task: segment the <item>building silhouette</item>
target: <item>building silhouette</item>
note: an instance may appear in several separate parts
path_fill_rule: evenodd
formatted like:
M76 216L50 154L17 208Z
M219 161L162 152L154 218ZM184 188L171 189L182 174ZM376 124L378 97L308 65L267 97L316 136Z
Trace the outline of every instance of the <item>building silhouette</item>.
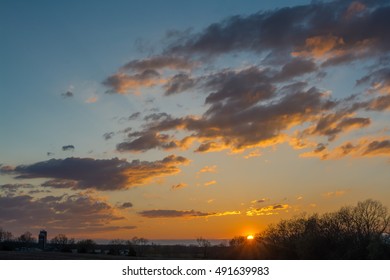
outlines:
M47 231L43 230L41 230L39 234L38 243L39 248L43 250L44 249L46 248L47 240Z

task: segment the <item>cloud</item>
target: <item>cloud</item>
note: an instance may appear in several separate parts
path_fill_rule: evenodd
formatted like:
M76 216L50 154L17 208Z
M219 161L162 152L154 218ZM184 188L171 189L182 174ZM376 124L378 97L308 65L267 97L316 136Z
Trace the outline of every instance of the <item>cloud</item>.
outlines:
M328 150L339 137L353 131L367 129L374 120L360 114L390 110L390 72L386 62L390 48L389 29L385 27L390 25L390 5L385 1L343 1L312 2L308 4L259 12L245 16L233 16L212 24L200 31L170 32L166 39L161 53L150 57L130 61L103 82L110 92L123 94L137 91L142 87L158 87L165 96L188 91L204 97L205 113L178 117L163 113L146 115L140 130L127 134L128 138L116 145L119 152L145 152L152 149L170 150L175 149L187 149L195 144L194 152L202 153L228 150L241 153L247 149L257 149L244 157L258 156L260 148L288 142L295 148L314 148L311 152L304 153L303 156L331 157ZM312 85L325 77L330 68L355 63L368 66L362 70L369 72L356 82L357 87L368 86L367 94L355 94L342 99L333 99L331 91ZM248 53L254 61L242 66L226 65L224 69L216 67L218 59ZM386 148L381 148L376 152L367 151L367 155L386 155ZM344 145L344 155L353 153ZM361 155L366 154L362 144L359 151Z
M211 165L213 166L205 166L197 172L198 174L203 173L217 173L217 166L215 165Z
M327 198L339 197L345 195L346 193L346 191L344 190L338 190L340 191L335 191L324 193L323 196Z
M259 157L261 156L261 152L257 149L253 151L252 151L248 154L243 157L246 159L247 159L255 157Z
M371 124L371 120L369 118L355 117L346 116L342 114L338 113L331 113L321 117L316 124L303 132L303 133L307 134L316 135L327 136L329 141L334 140L339 133L344 133L351 130L365 127Z
M111 89L107 92L112 93L126 94L131 93L138 93L140 87L151 87L165 82L157 71L153 70L146 70L141 73L133 74L135 75L130 75L123 73L117 73L109 77L103 82L103 86L104 85Z
M162 56L156 56L148 58L141 60L133 60L121 67L121 69L125 71L131 70L134 71L141 72L152 69L160 69L167 68L172 70L183 69L192 69L196 64L190 61L186 57L170 56L160 55Z
M185 91L192 88L196 85L196 81L187 74L185 73L179 73L172 77L164 87L165 89L165 95L171 95Z
M104 140L108 140L112 138L115 134L115 132L106 132L108 133L104 133L103 136Z
M225 149L238 150L256 147L265 147L285 140L282 131L303 123L315 121L320 113L326 111L335 106L333 101L317 88L312 88L305 90L298 88L293 88L286 94L272 98L272 87L261 87L252 91L251 86L258 87L253 82L243 87L238 86L235 91L230 91L233 86L223 86L230 83L230 78L223 82L217 76L217 81L213 81L218 88L227 88L227 93L222 90L211 93L206 99L206 104L210 102L211 106L202 117L189 116L181 118L166 118L147 125L145 130L131 135L138 138L119 144L119 150L144 151L148 148L165 147L173 148L186 146L183 141L190 140L196 140L201 143L195 151L200 152L207 152ZM175 140L173 134L170 138L167 134L157 134L168 130L183 130L191 133L190 137ZM264 104L260 101L269 101ZM266 91L271 89L271 93Z
M366 55L381 52L388 51L390 47L387 26L390 22L388 15L390 9L386 1L363 1L359 2L345 1L330 1L328 2L313 2L306 5L277 9L270 11L260 12L246 16L234 16L210 25L199 33L178 35L177 40L165 51L171 54L202 54L208 56L215 56L236 51L248 51L258 53L269 51L275 56L283 52L292 52L296 55L303 55L307 57L344 58L344 62L360 59L362 54Z
M181 171L177 165L187 164L189 160L180 156L170 155L161 160L151 162L135 160L129 162L117 158L109 159L75 158L53 159L28 165L21 165L14 167L1 167L0 172L4 174L14 174L16 179L47 178L51 180L41 184L46 187L61 188L82 189L113 190L127 189L137 185L145 184L158 177L176 174Z
M207 182L206 183L205 181L204 186L208 186L217 184L217 181L216 180L212 180Z
M34 185L28 184L2 184L4 185L0 185L0 192L2 192L7 196L13 195L18 194L16 193L22 194L28 190L34 189L35 187Z
M305 153L300 156L305 157L319 157L324 160L329 159L338 159L346 156L359 157L364 157L381 156L390 157L390 140L387 138L381 137L383 138L374 139L369 137L365 137L353 142L349 141L345 142L338 146L332 149L328 149L324 147L320 149L316 148L314 151Z
M62 150L65 151L74 151L75 148L74 145L64 145L66 146L62 146Z
M168 218L187 217L202 217L209 216L214 214L216 213L209 213L192 210L147 210L137 213L144 217L151 218Z
M385 155L390 156L390 140L383 140L379 141L375 140L367 144L366 147L365 147L362 155L366 155L364 156L371 155Z
M144 133L136 132L128 134L130 139L133 137L138 136L136 139L120 143L116 146L117 150L122 152L127 151L131 151L135 152L140 151L146 151L155 148L160 148L166 150L174 149L180 146L180 144L167 134L163 134L155 132L146 132Z
M131 120L135 120L139 118L141 114L141 112L136 112L132 114L128 117L129 122Z
M273 205L270 205L265 207L259 208L253 208L249 209L246 213L247 216L253 216L274 215L278 215L280 210L281 212L282 210L289 211L287 210L292 207L291 206L287 204L277 204Z
M133 204L130 202L125 202L120 205L119 206L120 209L127 209L133 207Z
M236 211L216 212L204 212L192 210L146 210L138 213L139 214L144 217L149 218L187 218L202 217L221 216L232 215L236 215L240 214L240 211Z
M358 86L362 85L369 84L371 88L369 90L370 93L373 93L378 92L382 94L385 94L390 95L390 68L386 67L379 69L371 72L367 75L356 81L356 85Z
M172 185L171 189L174 190L175 190L187 187L188 185L185 183L178 183L180 184Z
M259 199L251 201L252 204L259 203L263 203L270 200L268 199L270 198L261 198L263 199Z
M64 98L70 98L74 96L74 93L70 91L65 91L67 92L61 93L61 96Z
M0 223L8 228L17 227L23 227L23 230L30 228L45 228L51 231L56 230L77 232L81 230L85 233L100 231L106 231L108 227L112 226L111 223L124 220L118 213L115 208L102 199L90 193L77 193L72 195L48 196L37 198L28 195L10 196L6 197L0 196Z

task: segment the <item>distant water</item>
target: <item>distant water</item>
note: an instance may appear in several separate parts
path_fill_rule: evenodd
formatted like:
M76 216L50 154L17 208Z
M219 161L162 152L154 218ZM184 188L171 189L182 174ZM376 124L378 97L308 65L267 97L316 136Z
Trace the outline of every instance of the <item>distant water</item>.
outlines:
M194 245L198 245L196 239L157 239L155 240L149 240L149 244L154 243L154 244L163 245L187 245L185 246ZM228 245L229 240L225 239L206 239L211 243L212 247L214 245L220 245L221 243L225 245Z
M192 245L198 245L196 239L148 239L148 245L154 244L159 245L183 245L187 246ZM210 242L212 246L221 244L228 245L230 240L226 239L205 239ZM111 240L103 239L97 239L94 241L100 244L109 244Z

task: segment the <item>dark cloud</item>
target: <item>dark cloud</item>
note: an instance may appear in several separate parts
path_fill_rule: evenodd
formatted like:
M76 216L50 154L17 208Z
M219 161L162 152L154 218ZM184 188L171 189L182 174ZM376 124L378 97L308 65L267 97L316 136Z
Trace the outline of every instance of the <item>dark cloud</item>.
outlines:
M171 189L174 190L175 190L187 187L187 184L185 183L178 183L180 184L172 185Z
M45 228L51 231L59 230L64 231L72 231L77 232L81 230L86 233L97 231L105 231L108 227L112 226L111 223L120 220L125 219L116 213L115 208L102 199L86 193L78 193L73 195L51 196L47 196L39 198L35 198L29 195L10 196L6 197L0 196L0 224L7 226L7 228L18 227L23 227L23 231L29 228Z
M74 145L64 145L66 146L62 146L62 150L65 151L74 151L75 148Z
M155 132L136 132L129 134L130 138L126 141L118 144L116 148L117 150L122 152L127 151L135 152L140 151L146 151L151 149L158 148L165 150L173 149L179 147L179 143L167 134L163 134ZM136 137L137 138L131 141L132 137Z
M283 142L291 142L291 130L295 130L297 141L304 144L299 147L314 147L314 154L326 157L330 142L351 131L368 127L372 121L369 117L359 115L371 111L384 111L390 109L390 69L386 66L390 49L390 16L390 1L366 0L359 1L341 0L323 2L316 1L303 5L259 12L246 16L233 16L215 23L196 33L189 30L182 32L170 32L165 41L166 45L161 53L152 57L131 61L119 69L118 73L108 78L104 83L112 92L123 93L136 90L142 86L159 86L166 96L187 91L205 97L204 105L206 110L202 115L177 117L164 113L147 115L140 130L128 134L126 139L117 145L117 151L144 152L151 149L166 150L189 147L191 143L199 143L196 152L207 152L227 149L238 151L248 148L268 146ZM332 67L353 62L357 62L369 66L363 69L369 72L356 82L357 86L368 86L368 92L373 94L359 94L339 100L332 98L330 91L311 85L321 80ZM212 63L225 56L244 55L249 54L253 60L248 67L220 69ZM201 71L193 71L195 67L202 67Z
M377 92L390 95L390 68L385 67L372 72L367 75L356 81L356 85L358 86L368 84L372 87L368 90L372 93Z
M137 213L141 215L141 216L149 218L167 218L188 217L203 217L217 214L215 213L209 213L192 210L183 210L185 211L177 210L145 210Z
M163 118L171 118L171 115L170 115L166 113L162 112L163 113L156 113L150 114L144 117L144 120L147 121L155 121L159 120Z
M350 131L348 130L360 128L368 126L371 122L370 118L353 117L349 117L342 113L332 113L323 116L319 119L315 126L305 131L304 133L315 135L320 135L328 137L328 140L331 141L335 139L337 135L343 132Z
M383 140L379 141L373 141L368 144L365 149L363 153L363 155L390 155L390 140Z
M352 7L357 3L352 1L341 1L315 2L305 5L283 8L254 14L247 16L233 16L221 22L212 24L202 31L196 34L178 36L177 41L167 48L166 53L185 55L189 54L218 55L238 51L246 51L259 52L272 51L275 55L279 52L288 52L295 51L295 55L316 56L327 54L329 59L337 59L345 62L361 58L374 53L390 50L389 30L385 27L390 25L388 1L359 1L364 9L354 13Z
M172 77L164 87L165 89L165 95L170 95L178 93L185 91L194 87L196 83L196 81L187 74L183 73L179 73Z
M61 93L61 96L64 98L70 98L74 96L74 93L70 91L68 91L64 93Z
M104 140L108 140L112 138L115 134L115 132L106 132L108 133L104 133L103 136Z
M128 117L129 122L131 120L135 120L139 118L141 114L141 112L136 112L132 114Z
M5 185L0 185L0 192L4 193L6 196L10 196L14 195L18 193L23 193L27 191L35 188L35 186L30 184L3 184Z
M303 74L312 73L316 71L317 70L317 66L315 62L313 60L309 60L300 58L295 58L283 66L280 72L274 79L282 81L286 80L303 75Z
M191 138L196 139L202 143L196 151L203 152L227 148L235 150L255 146L266 146L279 141L283 130L288 129L295 125L316 120L317 116L335 106L334 102L330 100L316 88L312 88L302 91L293 91L276 99L270 99L270 94L261 90L245 93L248 97L241 100L229 92L225 92L211 93L206 99L211 105L210 109L200 118L187 117L181 118L168 118L151 124L141 133L139 137L124 144L133 151L144 151L146 146L140 144L150 137L154 145L149 145L150 148L160 147L172 142L171 138L164 136L163 142L155 137L157 131L184 130L191 132L191 136L173 142L180 148ZM258 102L268 98L268 103L263 104ZM227 99L232 101L226 102L221 102ZM138 134L133 134L135 138Z
M186 164L189 162L186 158L179 156L171 155L161 160L152 162L135 160L129 162L115 158L111 159L74 158L58 159L53 159L28 165L20 165L13 168L8 168L2 167L0 171L5 174L14 174L16 179L45 178L51 179L41 186L56 188L84 189L91 188L99 190L116 190L129 188L136 185L144 184L157 177L175 174L181 171L177 165Z
M133 204L130 202L126 202L122 203L119 207L121 209L125 209L133 207Z
M46 155L49 157L54 155L55 154L51 152L47 152Z

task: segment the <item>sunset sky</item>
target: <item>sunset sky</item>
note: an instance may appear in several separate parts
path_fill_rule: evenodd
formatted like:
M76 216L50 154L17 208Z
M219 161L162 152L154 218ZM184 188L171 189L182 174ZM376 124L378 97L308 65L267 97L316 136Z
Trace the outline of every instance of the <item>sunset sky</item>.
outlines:
M149 1L77 1L37 1L1 0L0 5L0 227L18 236L27 230L37 235L40 229L47 229L50 238L60 233L77 238L108 239L130 239L135 236L153 239L231 238L238 235L256 234L268 225L304 213L324 213L371 197L390 207L390 0L346 1L226 1Z

